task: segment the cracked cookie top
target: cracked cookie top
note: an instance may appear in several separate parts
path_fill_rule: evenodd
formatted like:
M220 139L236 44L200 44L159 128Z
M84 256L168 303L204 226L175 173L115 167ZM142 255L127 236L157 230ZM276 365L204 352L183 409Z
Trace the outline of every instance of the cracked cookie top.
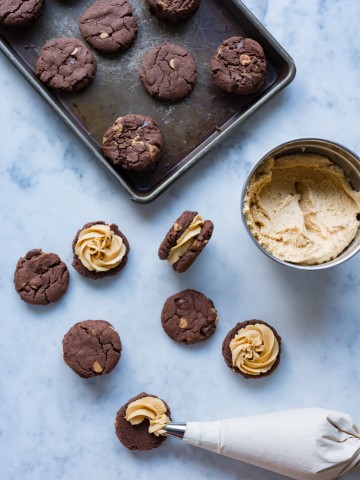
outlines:
M104 375L110 372L117 364L120 358L122 347L119 335L113 326L109 322L102 320L88 320L79 322L72 326L65 335L62 343L63 349L63 358L65 363L76 373L83 378L87 378L99 375Z
M211 60L211 70L214 82L221 89L229 93L234 93L240 95L248 95L254 93L261 88L264 83L266 75L267 64L264 52L260 44L251 38L244 38L240 37L232 37L224 41L219 47L216 53Z
M140 172L151 170L155 167L161 155L163 144L163 136L157 123L152 119L142 115L129 114L123 117L119 117L111 127L105 133L103 139L103 153L114 165L118 165L125 169Z
M159 18L170 21L175 22L186 18L192 15L199 6L199 0L147 0L149 7L150 12Z
M132 9L127 0L98 0L86 10L82 14L79 21L79 28L81 33L87 42L91 44L93 48L101 52L107 53L125 50L130 47L134 40L137 32L137 23L132 13Z
M94 56L89 48L81 41L76 38L70 37L56 38L47 42L42 49L36 63L35 72L41 81L48 86L57 90L69 92L80 90L88 85L94 77L96 70L96 62Z
M169 297L164 304L161 315L162 326L169 337L179 343L193 344L207 340L215 331L218 320L217 312L212 301L200 292L189 289L177 293Z
M45 305L58 300L63 296L67 289L69 284L69 273L66 265L55 253L46 253L39 249L33 249L18 261L14 276L14 281L15 287L22 300L30 304L41 305Z
M195 62L191 54L187 50L180 46L172 44L161 44L150 50L145 56L143 64L140 71L140 78L149 94L163 101L175 101L179 100L187 95L191 92L196 81L197 71Z
M0 24L12 27L25 27L34 21L40 16L42 12L43 0L0 0Z

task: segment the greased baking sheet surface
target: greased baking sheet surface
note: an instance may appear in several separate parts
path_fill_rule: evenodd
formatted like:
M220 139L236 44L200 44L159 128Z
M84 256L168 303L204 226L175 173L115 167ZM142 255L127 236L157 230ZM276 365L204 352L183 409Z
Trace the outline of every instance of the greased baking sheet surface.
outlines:
M54 0L46 3L43 16L31 26L22 30L1 27L0 31L3 41L2 48L11 60L16 60L28 78L54 107L63 111L63 118L68 121L95 154L97 158L122 185L133 199L145 202L153 199L227 133L259 105L269 98L269 94L274 93L291 81L294 71L291 60L272 40L256 21L250 21L246 9L241 2L232 0L201 0L199 9L190 19L176 23L164 22L149 14L145 0L130 0L138 25L138 35L132 47L127 51L108 55L94 53L97 61L97 73L92 83L81 92L69 94L51 92L38 81L33 72L36 59L41 48L49 38L65 36L81 37L78 27L79 16L93 1ZM146 174L130 174L112 166L101 154L102 135L116 118L128 113L140 113L151 117L159 123L165 139L164 153L156 169ZM219 44L225 39L234 35L246 35L256 39L263 45L268 61L268 71L266 81L262 89L255 95L244 97L223 93L213 84L210 73L209 63ZM151 48L163 42L176 43L188 49L195 58L198 71L197 83L192 93L184 99L176 103L162 102L153 98L145 91L138 74L145 53Z

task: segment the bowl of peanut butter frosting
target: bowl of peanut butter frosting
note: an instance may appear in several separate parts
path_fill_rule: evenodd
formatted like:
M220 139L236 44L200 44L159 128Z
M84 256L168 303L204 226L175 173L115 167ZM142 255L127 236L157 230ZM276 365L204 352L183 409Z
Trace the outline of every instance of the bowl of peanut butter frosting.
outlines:
M279 263L299 269L318 270L341 264L355 255L360 249L360 158L345 147L327 140L307 138L290 141L274 148L260 159L250 172L244 186L241 201L242 218L246 229L257 246L268 256Z

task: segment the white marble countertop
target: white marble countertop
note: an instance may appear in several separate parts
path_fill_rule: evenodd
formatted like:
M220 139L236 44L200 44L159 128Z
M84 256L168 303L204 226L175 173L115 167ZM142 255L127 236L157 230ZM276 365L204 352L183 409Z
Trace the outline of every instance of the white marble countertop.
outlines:
M359 291L360 287L360 255L339 267L321 272L299 272L279 265L264 256L249 239L240 220L239 198L244 179L251 166L269 149L288 139L310 136L332 139L359 153L360 71L359 0L324 0L300 2L289 0L249 0L245 2L294 58L298 73L292 85L270 102L156 201L146 206L134 204L105 173L80 142L13 67L0 55L0 176L2 237L0 287L1 309L0 355L2 368L0 379L0 473L1 480L144 479L207 479L280 480L280 476L185 445L170 438L160 450L136 453L125 450L114 435L113 421L117 410L127 399L143 390L159 395L169 403L175 420L208 420L306 406L323 406L350 413L360 422L360 364L357 356L360 349ZM123 342L123 355L117 368L109 376L83 381L63 364L60 352L62 336L74 322L87 319L105 319L116 325ZM258 381L246 381L226 367L221 355L221 341L236 322L258 317L274 325L282 336L284 349L280 366L272 376ZM115 278L94 283L84 279L71 268L71 241L79 226L98 218L117 223L128 237L132 248L127 268ZM198 288L214 300L221 320L211 340L192 349L174 343L163 333L159 318L164 298L184 288ZM35 246L58 253L70 266L71 281L68 293L58 303L41 309L21 302L11 282L18 257ZM188 272L179 276L157 258L157 246L174 219L185 209L195 209L215 223L214 235L206 250ZM359 472L346 475L347 480L359 479Z

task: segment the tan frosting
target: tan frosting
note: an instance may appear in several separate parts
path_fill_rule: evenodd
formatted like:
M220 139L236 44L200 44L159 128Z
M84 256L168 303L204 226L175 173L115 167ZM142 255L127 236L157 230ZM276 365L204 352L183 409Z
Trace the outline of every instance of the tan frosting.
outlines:
M342 169L323 156L303 153L269 160L254 174L249 183L244 203L244 212L247 223L253 235L266 250L279 259L297 264L310 265L320 264L334 259L346 249L358 232L360 223L356 216L360 213L360 193L353 190L348 182Z
M166 414L167 410L165 404L161 399L147 396L130 403L127 408L125 418L128 421L133 425L139 424L146 419L149 420L149 433L153 433L155 436L166 435L164 428L170 422L170 418Z
M107 271L118 266L120 263L126 252L126 247L121 237L114 234L109 225L97 224L81 231L79 235L75 248L75 253L79 258L81 262L88 270L100 272Z
M279 353L279 344L271 328L261 323L253 325L249 325L239 330L230 343L230 350L232 354L232 360L233 366L238 368L241 371L249 375L257 375L268 372L274 364Z
M167 261L172 265L178 261L187 251L191 245L195 237L200 233L204 223L200 215L196 215L188 227L177 240L176 245L170 249L168 256Z

